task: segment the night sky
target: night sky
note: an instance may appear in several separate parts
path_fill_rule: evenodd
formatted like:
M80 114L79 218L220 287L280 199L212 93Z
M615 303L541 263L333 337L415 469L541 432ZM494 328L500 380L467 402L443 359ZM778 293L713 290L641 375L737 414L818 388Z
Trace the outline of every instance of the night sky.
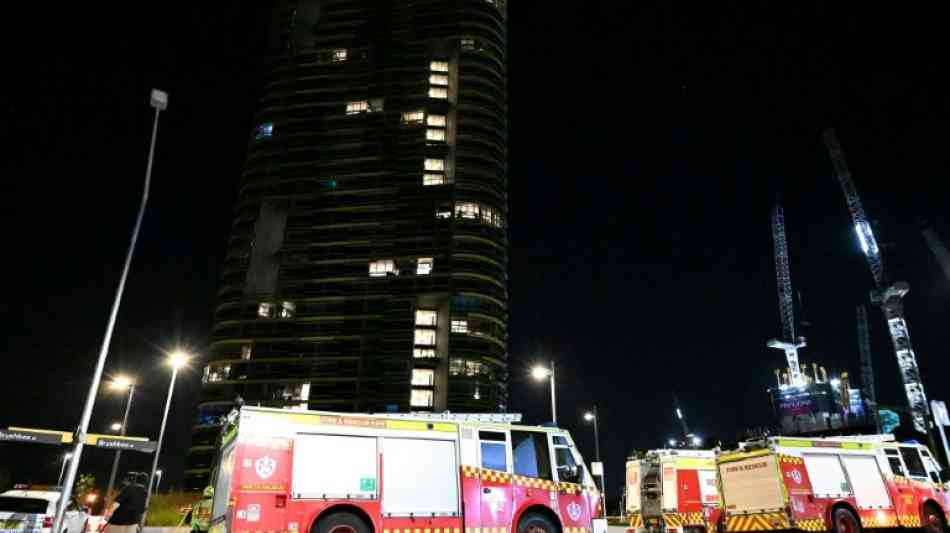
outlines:
M527 376L531 365L554 358L558 366L559 422L573 431L588 459L594 455L591 431L580 415L597 403L609 490L617 493L626 452L658 446L679 431L671 410L675 391L694 431L734 442L737 432L769 422L766 390L785 357L763 343L780 332L768 214L777 197L785 206L794 286L802 295L808 342L801 359L859 376L854 311L872 285L820 135L822 128L835 126L869 214L876 222L890 272L911 284L906 310L929 397L947 399L950 287L919 233L925 219L949 242L946 137L949 105L942 26L925 12L808 2L772 7L741 3L561 2L509 1L510 408L535 424L549 417L548 389ZM152 194L106 370L132 372L143 381L133 409L132 434L156 437L169 376L160 354L179 345L200 352L209 331L218 278L260 79L267 6L241 6L162 6L124 10L90 5L9 13L2 98L0 190L6 290L0 301L0 353L6 366L0 424L70 430L77 424L138 205L152 115L147 92L154 86L170 92L170 105L160 124ZM179 485L203 361L195 361L177 388L162 466ZM0 468L15 481L53 482L63 449L0 444ZM880 403L904 405L897 367L878 309L869 311ZM121 416L122 399L102 394L90 430L101 431ZM107 475L111 454L89 448L81 470ZM145 468L149 458L137 455L122 468Z

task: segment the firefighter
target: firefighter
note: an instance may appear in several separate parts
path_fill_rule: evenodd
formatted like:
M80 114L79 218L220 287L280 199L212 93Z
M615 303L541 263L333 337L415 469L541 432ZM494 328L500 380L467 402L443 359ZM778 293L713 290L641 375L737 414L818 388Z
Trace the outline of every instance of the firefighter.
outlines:
M207 486L202 493L202 498L192 505L191 520L191 529L192 533L206 533L209 529L212 504L213 500L214 490L213 486Z

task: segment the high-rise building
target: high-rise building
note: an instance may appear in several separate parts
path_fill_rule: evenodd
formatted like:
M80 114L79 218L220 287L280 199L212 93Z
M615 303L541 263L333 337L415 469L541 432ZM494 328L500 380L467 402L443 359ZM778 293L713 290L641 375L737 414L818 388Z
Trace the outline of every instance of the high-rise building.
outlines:
M247 404L338 411L494 411L506 409L507 343L506 6L504 0L300 0L279 2L272 31L276 49L252 129L223 270L186 477L189 488L202 488L213 458L220 417L239 395Z

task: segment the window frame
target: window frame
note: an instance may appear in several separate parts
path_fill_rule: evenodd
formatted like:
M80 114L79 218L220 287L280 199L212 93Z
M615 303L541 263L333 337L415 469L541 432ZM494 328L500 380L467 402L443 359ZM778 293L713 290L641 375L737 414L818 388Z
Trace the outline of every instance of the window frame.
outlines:
M505 430L491 429L477 429L478 441L478 465L483 469L501 472L511 473L513 468L511 452L511 444L510 431L506 429ZM496 445L500 445L504 446L505 454L505 470L499 470L492 468L488 468L484 466L483 455L483 444ZM503 440L487 439L483 439L483 433L489 433L504 436Z
M549 441L546 433L537 431L519 430L511 429L510 433L512 461L512 472L517 475L534 479L541 479L551 481L554 479L553 475ZM517 456L515 452L515 442L516 434L520 436L525 436L531 443L534 449L535 461L535 466L537 470L538 476L531 476L519 471L517 463ZM546 464L546 473L541 467Z

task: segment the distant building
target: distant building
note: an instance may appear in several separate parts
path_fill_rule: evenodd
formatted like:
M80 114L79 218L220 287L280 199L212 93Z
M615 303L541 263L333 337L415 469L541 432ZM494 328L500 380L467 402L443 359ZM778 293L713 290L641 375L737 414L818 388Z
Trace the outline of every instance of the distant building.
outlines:
M507 400L507 239L506 6L503 0L303 0L279 2L273 28L276 52L255 117L228 244L186 476L189 489L205 486L219 431L218 421L238 395L251 405L347 411L504 411Z
M841 379L818 381L809 380L805 385L798 386L783 384L769 390L776 419L775 434L788 435L809 435L816 436L849 433L874 433L874 422L867 408L865 400L860 389L851 388L845 372Z

